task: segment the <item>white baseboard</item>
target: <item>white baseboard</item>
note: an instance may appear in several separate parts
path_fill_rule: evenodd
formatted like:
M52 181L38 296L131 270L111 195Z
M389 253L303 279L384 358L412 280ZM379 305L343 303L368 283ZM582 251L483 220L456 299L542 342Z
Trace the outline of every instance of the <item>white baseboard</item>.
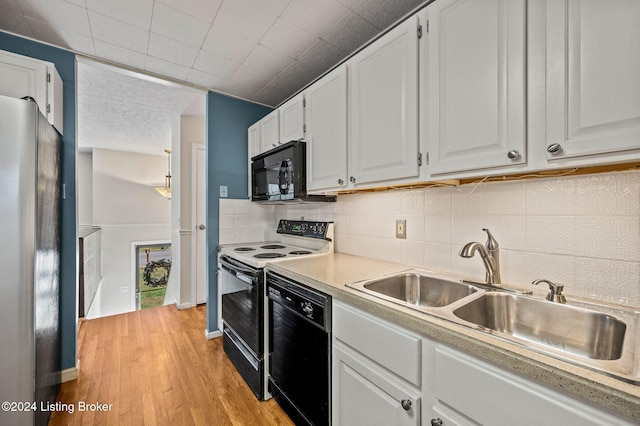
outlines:
M177 308L177 309L182 310L191 308L195 306L193 303L189 303L179 304L176 300L175 304Z
M205 330L204 335L205 333L205 337L209 340L215 338L221 337L222 336L222 332L218 330L210 332L207 330Z
M61 371L61 383L65 383L70 381L77 380L80 368L80 360L78 359L75 367L69 368Z

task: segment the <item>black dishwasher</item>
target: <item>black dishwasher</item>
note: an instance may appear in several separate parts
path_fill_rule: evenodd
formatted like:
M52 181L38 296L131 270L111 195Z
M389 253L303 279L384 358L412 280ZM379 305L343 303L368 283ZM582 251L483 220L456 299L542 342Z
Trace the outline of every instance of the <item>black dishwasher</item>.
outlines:
M268 387L271 394L296 425L329 425L331 414L330 406L331 346L331 297L304 286L280 275L267 272L267 292L269 300L269 374Z

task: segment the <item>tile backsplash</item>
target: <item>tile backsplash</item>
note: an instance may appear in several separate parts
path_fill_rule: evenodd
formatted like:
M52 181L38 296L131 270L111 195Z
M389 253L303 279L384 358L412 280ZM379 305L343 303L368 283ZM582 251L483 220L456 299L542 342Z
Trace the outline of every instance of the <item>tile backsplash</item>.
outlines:
M484 279L484 269L478 256L467 260L457 255L461 247L469 241L485 242L486 235L481 228L489 228L500 245L502 282L525 287L536 278L545 278L565 285L565 293L640 308L640 171L632 171L520 181L469 184L457 187L443 187L341 195L336 203L296 205L265 206L244 200L221 200L220 243L241 242L275 239L275 223L279 218L318 220L334 220L336 233L336 251L403 263L413 266L465 275L478 279ZM395 239L395 219L406 219L406 240ZM248 226L240 230L239 223Z

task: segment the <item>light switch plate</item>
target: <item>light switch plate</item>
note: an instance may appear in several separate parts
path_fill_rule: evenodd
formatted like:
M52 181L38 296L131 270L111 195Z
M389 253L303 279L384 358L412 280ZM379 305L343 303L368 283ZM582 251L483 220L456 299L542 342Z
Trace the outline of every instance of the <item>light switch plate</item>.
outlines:
M227 198L228 196L228 186L224 185L219 186L220 198Z
M396 238L401 239L406 239L406 220L396 220Z

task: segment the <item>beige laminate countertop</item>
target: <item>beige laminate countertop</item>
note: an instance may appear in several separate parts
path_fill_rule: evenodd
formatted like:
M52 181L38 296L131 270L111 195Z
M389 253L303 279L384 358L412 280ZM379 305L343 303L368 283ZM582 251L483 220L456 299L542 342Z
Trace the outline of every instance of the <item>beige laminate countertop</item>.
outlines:
M585 368L562 361L495 338L478 331L370 296L345 286L345 284L400 272L415 268L407 265L344 254L329 255L295 259L268 264L266 269L280 274L330 295L336 300L343 301L382 318L403 326L433 340L447 344L535 381L560 390L618 414L632 418L640 423L640 387Z

